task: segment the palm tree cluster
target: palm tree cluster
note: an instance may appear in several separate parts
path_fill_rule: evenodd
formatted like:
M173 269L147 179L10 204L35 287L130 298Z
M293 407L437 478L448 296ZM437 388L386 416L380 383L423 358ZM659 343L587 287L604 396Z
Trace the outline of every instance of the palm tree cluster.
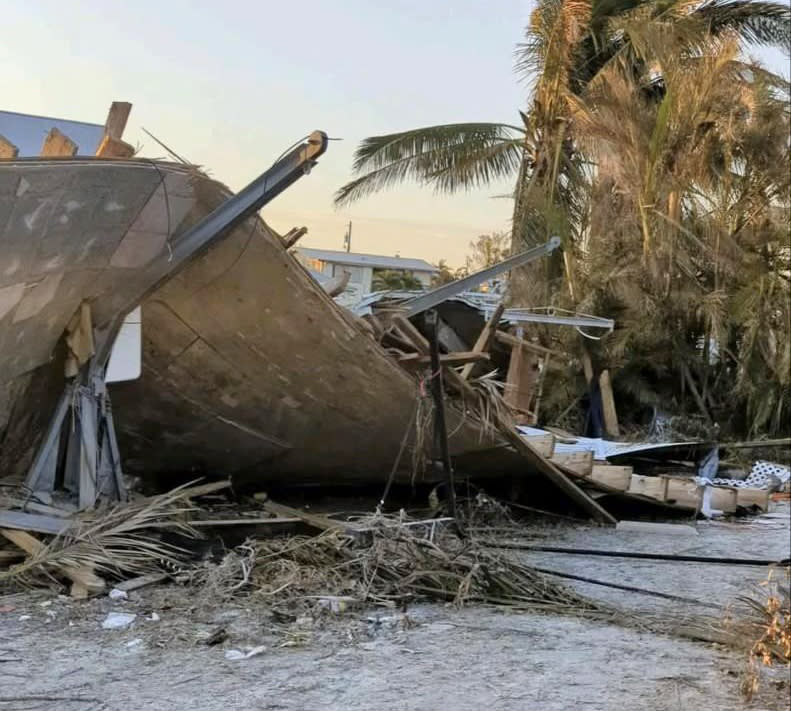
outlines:
M518 124L473 123L436 126L366 139L358 148L354 167L357 177L338 191L337 202L348 202L411 178L444 193L480 187L507 176L515 179L511 246L515 251L559 235L563 246L552 258L512 275L510 297L517 305L570 307L616 319L617 329L609 338L594 343L567 333L565 348L614 373L619 402L635 421L649 408L680 413L691 411L733 433L773 433L791 428L791 246L789 242L789 85L745 55L746 49L757 44L791 49L791 14L788 5L748 0L539 0L517 52L517 70L530 80L530 98ZM562 409L579 394L569 387L558 387L548 405Z

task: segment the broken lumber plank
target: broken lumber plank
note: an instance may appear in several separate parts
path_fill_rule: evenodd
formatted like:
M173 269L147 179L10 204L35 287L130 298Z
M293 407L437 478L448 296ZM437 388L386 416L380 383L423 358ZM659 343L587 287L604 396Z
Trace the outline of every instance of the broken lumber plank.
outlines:
M296 518L314 528L321 530L333 530L356 534L358 529L352 524L345 522L337 521L325 515L309 513L305 511L267 500L262 504L265 510L279 517Z
M749 487L741 487L736 489L736 496L737 506L748 508L755 506L763 511L767 511L769 506L769 500L770 494L768 489L761 489Z
M78 147L76 143L56 128L54 126L47 135L40 151L40 157L72 157L77 153Z
M694 479L683 477L661 476L666 481L665 490L665 501L681 506L686 506L697 511L702 503L703 487L695 483Z
M131 158L135 153L135 148L131 145L121 140L108 135L104 135L95 153L97 157L120 159Z
M22 530L32 531L52 535L56 535L60 533L71 525L70 521L61 517L43 515L18 511L2 510L0 513L0 527Z
M452 366L457 366L489 360L489 353L466 351L468 352L460 352L440 354L440 361L443 365ZM408 354L398 360L413 361L422 365L430 363L430 356L415 354Z
M645 496L664 502L666 495L666 479L662 477L657 477L632 474L627 493Z
M133 591L148 585L164 581L170 577L167 573L151 573L120 582L113 587L126 593L127 592Z
M18 154L18 147L6 139L4 136L0 135L0 160L12 160L17 158Z
M84 566L63 565L58 567L62 574L74 583L72 593L75 598L84 595L97 594L105 590L105 581L91 570ZM41 541L25 531L10 529L0 529L0 534L30 556L39 555L46 547Z
M110 106L104 127L106 135L118 140L122 139L132 107L132 104L128 102L113 101Z
M298 228L296 227L290 229L282 238L284 248L289 249L295 245L301 237L308 233L308 228L304 226Z
M523 435L530 445L543 456L550 459L553 457L555 442L554 436L550 434L546 434L544 435Z
M717 486L711 486L711 499L710 504L712 509L720 510L726 513L732 513L736 511L737 505L737 488Z
M231 487L231 480L229 479L207 483L183 488L180 493L187 498L193 498L214 493L223 489Z
M599 376L599 383L602 402L602 408L605 430L608 436L613 437L620 437L620 432L610 374L608 369L604 369Z
M491 341L504 312L505 308L505 303L501 302L497 307L489 321L485 324L474 345L472 351L475 352L485 352L489 350ZM464 366L460 374L461 378L466 380L473 371L475 364L473 361Z
M521 346L526 349L543 355L550 354L548 355L563 356L560 352L539 345L527 340L502 331L497 330L494 335L496 340L504 344L512 346Z
M553 454L549 459L554 463L581 476L587 477L592 473L593 465L593 451L582 451L584 452L560 453Z
M412 323L403 314L397 314L392 317L391 322L413 345L419 352L425 355L429 354L430 350L428 341Z
M611 489L622 491L626 491L629 487L634 469L630 466L593 464L590 474L586 478L594 483L603 485Z

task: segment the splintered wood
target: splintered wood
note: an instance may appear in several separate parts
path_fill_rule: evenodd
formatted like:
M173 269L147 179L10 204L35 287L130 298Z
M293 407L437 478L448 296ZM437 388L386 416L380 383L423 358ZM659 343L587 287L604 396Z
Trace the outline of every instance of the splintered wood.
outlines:
M54 126L47 135L45 139L40 152L40 156L45 158L58 157L72 157L77 154L78 147L76 143L56 128Z

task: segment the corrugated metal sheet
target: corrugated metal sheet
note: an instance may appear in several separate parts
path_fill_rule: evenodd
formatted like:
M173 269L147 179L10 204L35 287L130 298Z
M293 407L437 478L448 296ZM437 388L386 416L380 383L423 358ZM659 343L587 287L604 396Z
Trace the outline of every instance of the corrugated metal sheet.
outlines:
M663 452L675 454L674 450L688 450L691 455L698 449L713 446L709 443L701 442L646 442L640 443L611 441L599 438L576 437L574 443L555 442L554 451L559 454L574 453L592 451L595 459L604 460L624 455L642 453L662 456ZM539 428L520 425L517 429L524 435L530 436L551 434L547 431Z
M0 111L0 134L17 147L19 151L19 157L31 157L38 156L45 138L51 129L55 127L78 145L78 155L94 155L104 134L104 126L100 125L55 118L30 115L7 111Z

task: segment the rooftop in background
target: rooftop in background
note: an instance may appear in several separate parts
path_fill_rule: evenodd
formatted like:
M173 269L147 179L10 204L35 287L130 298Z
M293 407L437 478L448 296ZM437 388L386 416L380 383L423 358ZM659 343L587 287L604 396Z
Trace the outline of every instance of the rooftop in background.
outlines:
M354 266L373 267L371 268L428 272L434 273L438 271L436 267L421 259L417 259L364 254L341 251L304 248L300 247L295 250L300 255L309 259L316 259L325 262Z
M0 135L19 149L18 157L33 157L38 156L47 135L54 126L78 145L77 155L95 156L104 135L105 127L102 125L49 117L38 116L0 110Z

